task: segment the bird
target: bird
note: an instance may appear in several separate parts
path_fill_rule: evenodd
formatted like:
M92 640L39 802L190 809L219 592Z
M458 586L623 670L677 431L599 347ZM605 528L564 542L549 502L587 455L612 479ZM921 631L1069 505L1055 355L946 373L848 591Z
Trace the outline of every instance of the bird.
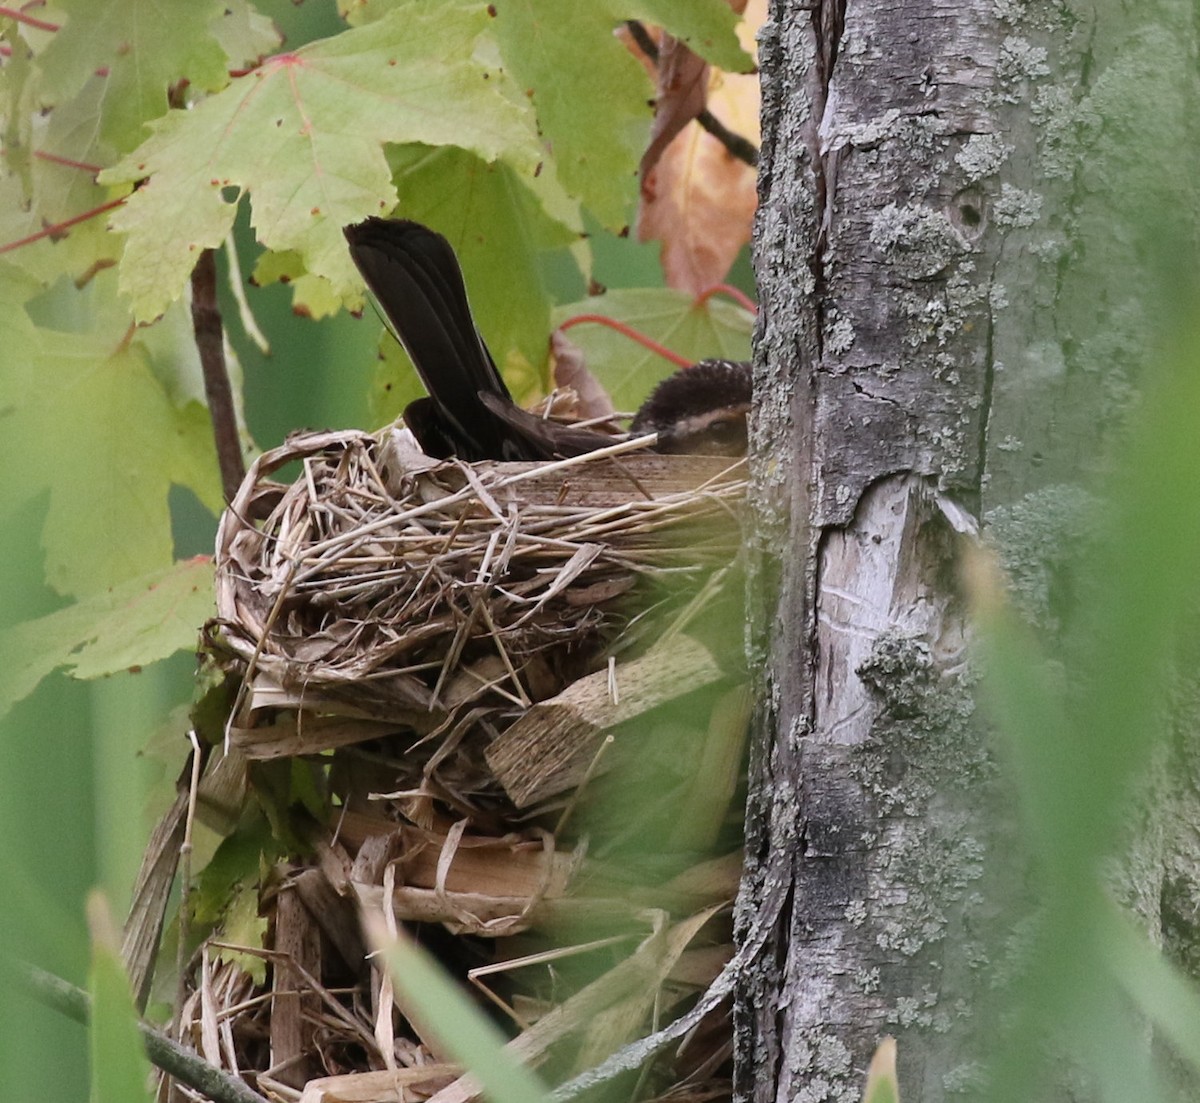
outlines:
M750 362L721 359L706 359L676 372L659 383L636 413L630 426L632 434L657 433L656 451L668 454L746 455L748 446L748 417L752 400L752 375Z
M403 419L424 452L433 457L466 460L539 461L580 455L613 444L612 435L548 420L521 408L513 400L473 319L462 272L452 245L441 235L416 221L373 217L343 228L351 256L399 342L405 348L429 394L406 406ZM707 359L662 380L635 416L631 428L634 433L658 433L657 452L742 455L746 453L746 418L751 396L749 364Z

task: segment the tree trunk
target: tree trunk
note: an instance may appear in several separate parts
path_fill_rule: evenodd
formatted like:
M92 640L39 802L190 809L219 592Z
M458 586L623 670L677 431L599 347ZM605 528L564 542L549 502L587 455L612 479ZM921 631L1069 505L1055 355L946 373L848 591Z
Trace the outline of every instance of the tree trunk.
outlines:
M1055 565L1082 525L1082 479L1103 464L1170 295L1138 273L1148 210L1193 246L1196 207L1178 211L1178 195L1194 195L1196 9L1187 3L1148 4L1133 11L1063 0L901 0L887 5L828 0L775 0L762 42L763 138L755 256L761 303L756 365L753 663L762 673L748 815L747 865L738 915L741 938L764 946L737 995L738 1096L750 1100L857 1101L870 1055L883 1034L898 1035L902 1097L935 1103L971 1086L978 1066L972 1040L989 1026L974 999L991 980L1000 901L1019 885L1006 792L984 724L974 716L965 617L954 564L960 535L985 527L995 536L1026 615L1047 632L1061 628ZM1157 930L1161 872L1129 889ZM1158 870L1187 867L1169 833L1156 835ZM1171 899L1197 899L1193 879ZM1152 151L1183 151L1167 164Z

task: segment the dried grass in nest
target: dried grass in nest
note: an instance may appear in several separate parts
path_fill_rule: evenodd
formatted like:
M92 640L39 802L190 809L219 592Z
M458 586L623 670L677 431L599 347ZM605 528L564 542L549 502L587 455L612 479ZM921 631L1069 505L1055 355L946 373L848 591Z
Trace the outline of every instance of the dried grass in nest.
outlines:
M712 604L711 580L737 553L744 474L727 460L657 456L622 446L552 465L432 463L392 430L303 435L260 457L222 520L218 540L218 620L208 631L215 652L240 686L228 723L229 752L207 783L245 759L293 759L319 774L338 800L326 823L307 829L315 858L279 864L259 901L270 922L264 946L230 949L231 923L207 942L192 964L196 990L182 1011L180 1035L221 1068L253 1075L260 1091L305 1102L474 1099L478 1092L420 1028L366 954L362 921L412 922L449 931L430 943L447 966L473 983L516 1024L512 1050L559 1079L594 1064L709 983L730 955L728 904L737 888L741 854L711 850L733 795L749 701L701 644L680 633L689 609ZM657 831L651 847L697 855L691 866L651 885L630 883L619 866L599 860L561 827L578 800L594 794L598 741L614 724L636 722L659 703L697 690L707 693L704 720L688 747L686 777L670 786L653 777L644 808L628 808L629 831ZM726 1052L729 1024L710 1020L677 1061L669 1098L700 1101L729 1094L717 1071ZM527 953L563 922L588 924L598 935L579 946ZM569 975L575 955L610 963L564 991L520 979ZM638 612L647 600L678 607L665 641L648 630ZM271 474L296 460L301 470L290 486L270 481ZM250 980L251 960L267 961L265 979Z
M404 434L388 428L377 435L349 432L303 435L260 457L221 522L217 551L218 649L241 660L245 690L231 719L231 744L254 758L313 751L378 737L401 728L423 735L452 732L463 718L493 735L535 702L551 697L594 668L602 647L623 632L638 609L628 593L669 583L679 591L735 555L739 536L735 514L745 490L744 467L722 459L623 452L625 445L554 464L437 464L406 444ZM269 481L269 475L291 461L301 461L303 473L288 487Z

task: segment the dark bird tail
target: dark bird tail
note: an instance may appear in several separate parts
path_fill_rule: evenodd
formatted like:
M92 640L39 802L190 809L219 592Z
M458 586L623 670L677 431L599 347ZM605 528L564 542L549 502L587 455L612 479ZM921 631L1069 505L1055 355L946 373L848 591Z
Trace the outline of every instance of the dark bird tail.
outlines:
M447 239L416 222L371 218L344 229L353 259L398 340L406 350L432 399L413 404L413 418L405 417L424 450L438 457L455 455L464 460L497 459L537 459L542 455L513 433L484 404L482 395L511 405L511 397L474 323L460 267Z
M343 229L353 259L396 336L409 355L430 396L410 403L403 416L425 453L440 458L455 456L465 461L492 460L531 461L578 455L612 444L610 435L541 418L515 405L474 323L458 261L448 240L413 221L371 218ZM746 449L746 415L750 405L750 365L719 361L703 361L661 383L634 418L634 433L658 432L657 451L743 455Z

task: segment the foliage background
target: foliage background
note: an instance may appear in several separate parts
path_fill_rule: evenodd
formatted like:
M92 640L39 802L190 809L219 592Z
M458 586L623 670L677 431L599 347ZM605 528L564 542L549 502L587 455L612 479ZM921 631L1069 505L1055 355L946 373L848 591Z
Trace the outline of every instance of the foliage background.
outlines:
M80 334L33 368L21 326L0 345L0 404L7 426L0 453L12 472L0 501L0 682L8 709L0 722L0 936L8 958L34 961L82 985L89 969L84 897L95 884L103 889L114 915L123 917L148 830L171 797L185 755L186 705L193 691L193 659L186 651L151 665L84 681L50 669L48 640L26 626L58 611L55 629L66 640L81 624L125 615L121 548L138 555L150 545L180 561L211 554L220 496L204 419L178 427L180 445L166 450L152 399L142 408L117 404L92 364L78 370L60 395L59 365L118 344L129 308L96 285L115 282L108 271L79 291L61 279L28 306L33 321ZM262 354L240 326L223 250L219 286L225 325L240 362L246 429L258 448L270 448L298 427L374 426L396 415L415 384L394 357L380 365L378 322L305 302L305 289L266 278L250 295L255 320L271 343L270 357ZM115 36L122 26L139 25L146 34L134 44L152 62L134 83L90 75L97 44L63 32L39 44L49 77L37 94L66 103L72 93L97 114L88 120L50 113L51 137L63 145L116 150L131 148L115 134L139 132L141 117L157 114L153 100L177 74L166 61L188 36L188 8L125 0L108 6ZM82 1098L88 1089L87 1033L6 985L0 1004L0 1057L8 1098ZM16 25L3 19L7 65L0 73L7 102L4 243L21 238L19 186L48 169L20 149L21 112L37 120L38 103L24 92ZM99 461L88 460L93 446L159 473L169 512L163 532L95 519L122 504ZM611 288L661 286L658 247L607 231L598 217L586 212L592 278ZM553 304L583 300L588 287L565 236L534 272L516 270L507 284L487 275L473 279L471 257L464 257L469 283L483 294L483 325L496 324L494 302L518 291L521 278L541 278ZM45 256L94 243L109 216L103 214L73 229L56 253L14 251L0 259L0 293L6 319L20 317L29 278L55 280ZM283 32L287 50L345 31L346 24L333 3L265 0L255 6ZM609 227L633 221L637 180L630 174L600 203ZM138 335L159 343L166 363L192 340L185 313ZM78 212L106 197L103 189L82 187L87 173L64 172L59 197ZM55 531L55 501L64 489L93 522L74 534ZM70 656L78 675L122 665L120 655L85 645ZM256 255L255 232L244 202L233 228L243 266ZM36 434L13 432L13 411L41 401L48 404ZM434 189L465 178L450 149L429 175ZM70 27L70 15L87 9L68 1L28 13ZM506 367L519 395L538 389L529 366L511 362ZM191 57L188 72L206 71L218 83L212 58ZM647 389L652 378L627 379L625 402ZM753 281L744 255L732 278L749 291ZM168 387L199 385L190 365ZM179 631L167 606L159 626L164 633ZM353 20L368 16L372 5L346 5ZM197 564L193 581L207 588L208 567ZM529 324L547 332L550 318L535 314ZM296 317L297 303L319 318ZM157 292L153 274L140 294ZM745 326L735 340L747 352Z
M1031 851L1040 855L1056 910L1036 949L1043 956L1013 1006L1002 1090L1019 1099L1064 1072L1028 1060L1028 1040L1054 1036L1101 1081L1095 1096L1107 1099L1171 1098L1158 1069L1145 1064L1142 1025L1151 1023L1191 1071L1199 1064L1196 993L1141 940L1128 935L1097 897L1100 864L1111 859L1122 829L1130 782L1164 744L1166 724L1154 702L1165 698L1173 646L1192 627L1179 616L1193 608L1198 545L1194 488L1196 396L1199 360L1197 339L1188 336L1163 355L1167 371L1124 464L1115 540L1098 556L1106 587L1086 618L1092 646L1053 667L1100 691L1067 715L1023 628L1009 618L987 581L977 584L995 672L989 687L998 714L1007 722ZM90 885L102 885L116 915L123 914L147 830L168 794L183 757L181 707L191 693L192 661L183 653L143 670L85 682L53 673L9 710L0 732L0 936L6 951L81 982L87 971L88 940L82 903ZM375 358L378 327L338 313L314 322L293 317L293 288L275 283L254 293L254 310L275 351L265 360L244 339L227 296L222 305L243 366L246 424L257 445L268 448L297 426L374 425L401 404L397 392L383 392ZM89 451L115 423L137 448L140 410L82 407L94 418L46 419L40 438L13 432L11 397L0 403L0 451L6 482L0 530L0 630L73 607L64 593L84 593L111 549L81 542L75 559L48 563L41 538L51 507L46 481L51 473L88 496L99 493ZM8 1099L81 1098L87 1085L84 1031L14 992L6 980L0 1007L0 1057ZM593 271L609 287L643 287L658 280L657 249L599 233L603 219L591 216ZM179 558L208 553L213 539L214 470L205 493L170 489L170 550ZM272 0L258 5L281 25L291 46L336 33L343 27L332 5ZM14 323L8 281L0 289L10 330L0 345L0 380L9 385L21 373L22 333ZM558 303L580 299L586 287L577 266L560 253L544 271ZM0 678L13 678L38 641L10 633ZM85 321L66 290L40 305L58 321ZM1180 322L1195 308L1194 285L1178 278ZM236 227L242 257L250 256L251 231L244 211ZM113 545L152 537L113 528Z

